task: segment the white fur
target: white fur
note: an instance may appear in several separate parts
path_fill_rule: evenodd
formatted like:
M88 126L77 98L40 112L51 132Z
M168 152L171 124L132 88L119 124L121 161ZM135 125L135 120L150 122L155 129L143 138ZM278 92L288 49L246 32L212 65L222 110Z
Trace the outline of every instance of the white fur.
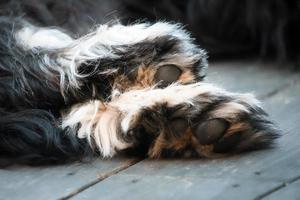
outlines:
M121 141L118 137L118 122L120 118L120 113L116 109L112 108L105 107L103 103L97 100L95 100L84 104L80 104L75 106L71 108L70 112L64 115L62 122L62 128L66 128L68 127L75 132L77 131L77 136L80 138L86 138L91 145L94 140L103 157L110 157L114 155L117 149L118 150L127 148L131 145ZM75 127L79 125L79 128Z
M248 112L248 108L244 105L238 102L250 102L252 106L259 106L258 101L252 96L254 95L246 94L244 95L231 93L210 84L204 83L194 83L196 84L183 85L179 85L175 84L171 85L166 88L162 89L154 89L150 88L141 90L130 91L116 97L109 105L117 108L122 112L124 116L121 122L122 129L125 133L135 124L139 114L142 109L151 107L157 104L162 104L166 103L168 107L172 107L183 103L192 105L197 102L199 104L207 105L207 103L211 103L211 98L207 97L207 95L212 97L217 96L231 96L235 97L237 102L232 102L220 106L220 110L216 110L213 114L217 117L225 118L234 116L238 113L244 112Z
M217 108L214 110L209 114L210 118L223 118L227 120L231 120L233 123L235 119L236 120L237 115L243 113L249 113L249 111L246 106L243 105L236 102L229 102L222 104Z
M135 90L124 93L117 98L112 101L109 105L116 107L124 114L124 118L122 119L121 126L123 131L127 132L131 126L135 123L134 119L138 119L137 115L138 115L143 108L151 107L156 104L160 104L167 103L167 105L171 107L179 104L186 103L193 105L193 99L197 96L197 101L207 102L209 103L210 99L206 97L201 99L201 94L208 94L218 95L225 94L225 91L214 86L209 84L203 83L195 83L197 84L183 85L179 85L175 84L171 85L166 88L162 89L155 89L149 88L141 90Z
M28 23L25 23L23 28L15 33L15 38L18 45L26 50L30 50L33 52L40 53L41 49L57 53L61 51L61 49L67 48L73 43L73 39L70 36L58 29L52 28L43 28L32 25ZM56 71L60 74L60 80L61 92L64 96L64 89L66 88L66 84L65 77L67 76L69 82L78 83L76 79L72 73L73 73L67 65L69 65L69 62L63 63L59 62L54 58L50 58L48 54L44 54L43 60L40 60L40 65L41 70L45 72L50 74L49 69ZM79 85L75 85L78 87Z
M96 31L74 41L63 53L62 59L58 60L63 65L67 65L65 69L70 69L69 77L70 75L71 85L78 86L76 80L76 76L80 76L77 72L77 67L81 64L89 60L98 60L102 58L109 58L113 59L118 57L115 51L121 52L125 52L127 47L146 40L150 41L156 38L164 36L173 36L181 40L180 48L181 46L181 52L174 56L169 58L170 62L177 62L181 58L182 62L188 63L198 59L203 52L195 53L196 46L193 44L189 34L185 31L177 24L172 24L161 22L159 22L152 25L147 23L125 26L120 24L116 24L112 26L104 25L100 25Z
M40 48L49 50L67 47L73 40L71 37L61 31L57 29L51 28L40 28L35 26L29 25L27 25L27 26L18 31L15 35L16 40L19 44L21 46L26 49L33 49Z

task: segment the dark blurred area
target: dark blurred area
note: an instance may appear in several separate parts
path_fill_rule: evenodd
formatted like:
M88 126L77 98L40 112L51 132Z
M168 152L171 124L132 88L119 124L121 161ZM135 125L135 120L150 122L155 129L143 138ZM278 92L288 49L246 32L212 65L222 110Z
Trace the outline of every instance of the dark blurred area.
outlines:
M209 52L210 60L234 58L257 57L274 61L294 63L295 66L299 66L300 60L300 0L182 0L155 0L151 1L143 0L21 0L2 0L0 3L0 14L26 18L40 25L47 26L59 26L65 28L77 37L90 31L93 26L100 23L107 23L119 20L124 24L149 21L154 22L160 20L183 23L196 39L197 43Z

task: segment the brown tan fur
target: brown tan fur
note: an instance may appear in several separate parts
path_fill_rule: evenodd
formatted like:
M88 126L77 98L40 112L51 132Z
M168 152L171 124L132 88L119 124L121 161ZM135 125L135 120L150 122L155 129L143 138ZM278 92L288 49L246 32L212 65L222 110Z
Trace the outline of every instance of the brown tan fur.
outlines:
M155 86L157 83L155 80L155 75L158 68L157 66L153 65L146 66L143 64L137 68L136 76L134 80L132 82L127 76L123 75L119 75L115 77L114 82L113 81L114 86L113 88L117 89L122 93L127 91L148 88ZM182 71L182 73L179 77L177 81L179 83L183 84L192 83L196 81L196 77L195 76L192 72L190 68L186 67L179 67Z

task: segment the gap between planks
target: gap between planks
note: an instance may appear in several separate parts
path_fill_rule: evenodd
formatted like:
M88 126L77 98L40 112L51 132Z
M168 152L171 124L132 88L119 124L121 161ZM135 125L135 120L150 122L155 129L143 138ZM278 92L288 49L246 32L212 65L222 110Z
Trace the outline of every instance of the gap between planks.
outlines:
M300 83L300 79L296 79L294 80L293 80L288 83L284 84L277 88L265 94L259 95L258 96L259 99L261 100L265 100L270 98L288 89L292 86L296 84Z
M255 200L261 200L270 195L273 194L273 193L278 191L297 181L300 180L300 175L296 177L284 182L278 186L262 194L255 198Z
M75 190L67 195L63 197L59 198L59 200L66 200L71 198L77 194L85 190L102 181L109 177L119 173L120 172L134 165L143 160L144 159L135 159L128 161L122 165L118 167L117 167L111 171L107 173L99 174L96 179L86 184Z

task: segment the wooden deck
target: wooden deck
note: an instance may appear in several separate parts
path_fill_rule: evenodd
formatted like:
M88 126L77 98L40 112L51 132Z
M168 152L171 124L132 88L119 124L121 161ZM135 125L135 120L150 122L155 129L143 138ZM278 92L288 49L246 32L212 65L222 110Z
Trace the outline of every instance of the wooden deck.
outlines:
M283 136L279 139L277 148L233 156L225 159L207 160L141 160L129 158L117 158L110 160L97 160L91 163L83 164L76 163L68 165L45 167L31 167L17 166L0 170L0 200L12 200L16 199L27 200L68 199L128 199L132 200L187 199L202 199L231 200L235 199L292 200L300 200L300 73L289 70L284 70L285 67L251 61L251 62L239 62L215 63L210 66L208 81L233 91L248 92L254 92L263 102L265 108L272 118L283 131Z

